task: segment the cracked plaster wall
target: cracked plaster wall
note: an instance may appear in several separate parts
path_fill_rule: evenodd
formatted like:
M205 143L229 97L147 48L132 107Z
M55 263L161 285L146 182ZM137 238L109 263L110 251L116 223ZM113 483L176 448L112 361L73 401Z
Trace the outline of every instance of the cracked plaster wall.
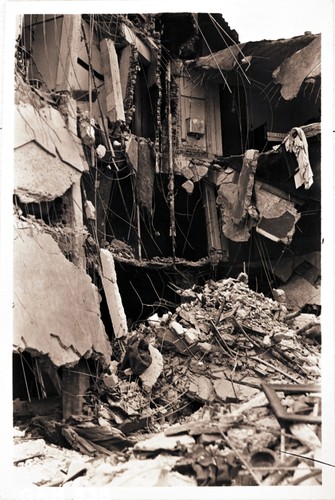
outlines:
M72 185L80 180L81 173L88 167L82 159L83 153L79 139L67 130L63 117L57 110L49 106L38 109L33 104L20 102L15 110L14 193L18 195L21 201L25 203L46 201L50 201L64 194Z

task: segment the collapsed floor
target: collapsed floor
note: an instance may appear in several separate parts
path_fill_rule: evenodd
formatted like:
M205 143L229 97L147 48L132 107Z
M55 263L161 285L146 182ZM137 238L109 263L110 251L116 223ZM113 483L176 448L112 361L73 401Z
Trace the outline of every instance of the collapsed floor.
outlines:
M111 364L108 371L97 373L84 398L83 415L64 420L48 416L20 417L17 413L14 461L18 481L31 486L206 486L235 485L321 485L321 440L320 348L321 344L320 317L310 314L291 313L285 305L285 294L280 290L275 291L276 301L250 289L247 275L241 273L237 279L230 278L179 291L182 303L175 311L159 316L155 314L130 333L126 343L123 338L115 339Z

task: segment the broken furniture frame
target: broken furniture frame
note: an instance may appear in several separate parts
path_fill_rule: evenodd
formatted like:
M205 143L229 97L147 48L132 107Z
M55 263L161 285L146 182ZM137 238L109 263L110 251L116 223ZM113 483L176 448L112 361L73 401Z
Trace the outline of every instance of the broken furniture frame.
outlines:
M292 421L305 423L320 424L321 422L321 416L311 415L301 415L293 412L291 413L287 412L283 406L276 392L279 391L290 394L301 393L318 392L322 391L319 385L300 384L270 384L262 383L261 386L270 404L279 423L282 421Z

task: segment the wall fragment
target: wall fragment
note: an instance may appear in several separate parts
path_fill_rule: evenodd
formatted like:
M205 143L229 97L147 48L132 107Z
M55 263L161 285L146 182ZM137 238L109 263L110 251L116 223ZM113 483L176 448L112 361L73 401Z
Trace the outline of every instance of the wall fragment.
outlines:
M34 354L47 355L56 366L74 366L81 357L94 357L100 359L104 365L110 363L111 348L102 322L100 318L99 295L89 276L65 258L54 239L36 226L17 220L15 226L14 249L14 292L13 321L14 325L13 342L15 352L21 352L27 349Z
M233 222L236 224L240 223L242 219L246 218L251 201L254 183L254 180L259 154L258 150L247 150L244 155L242 169L239 176L236 194L234 204L232 208L232 214Z
M33 202L50 201L63 194L70 188L72 184L79 181L81 173L86 169L81 157L82 147L78 142L78 138L71 135L67 129L62 115L55 109L48 106L38 110L28 103L17 105L15 113L15 137L14 168L14 193L18 195L21 201L26 203Z
M256 231L275 242L282 242L288 245L292 240L295 231L295 226L300 218L300 216L293 203L282 198L266 190L263 183L256 182L253 188L249 178L242 180L245 195L243 204L239 198L238 184L234 183L229 175L227 176L219 176L221 184L218 191L217 203L221 214L222 226L222 230L225 236L233 241L249 241L251 227L256 227ZM236 223L239 219L233 215L244 213L242 219ZM255 198L251 205L251 193L254 188Z
M18 195L20 199L23 203L51 201L58 197L62 196L74 183L79 182L81 174L77 171L63 163L58 156L53 156L38 146L34 141L15 150L14 155L14 194Z
M257 206L259 213L260 220L257 226L256 231L266 237L276 242L280 241L286 244L290 244L295 232L295 224L297 223L301 216L294 207L294 204L275 195L267 191L256 183L255 190L256 194Z
M316 305L321 305L321 295L320 286L314 286L305 279L305 278L294 273L291 279L286 283L280 286L285 291L286 298L286 302L289 307L293 309L299 309L303 307L307 304Z

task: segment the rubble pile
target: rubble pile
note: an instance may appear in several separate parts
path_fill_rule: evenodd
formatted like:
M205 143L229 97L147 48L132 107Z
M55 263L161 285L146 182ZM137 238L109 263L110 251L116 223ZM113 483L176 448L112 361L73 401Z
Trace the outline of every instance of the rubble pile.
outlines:
M253 291L247 286L247 276L243 273L236 279L230 278L180 291L181 302L174 312L152 316L130 333L122 350L115 348L109 371L100 374L85 395L84 415L56 425L68 447L76 450L83 456L76 465L58 466L56 480L45 476L43 484L52 485L55 480L62 486L110 485L115 486L188 486L321 484L321 470L317 463L321 447L321 396L318 384L320 375L320 318L287 311L282 291L274 291L275 300ZM35 457L34 468L40 459Z
M304 335L299 335L304 329L295 327L295 323L289 320L290 316L283 302L279 302L251 290L245 282L245 275L237 279L230 278L216 282L210 281L203 286L180 292L182 302L173 315L169 314L160 318L156 315L148 319L148 327L142 327L142 333L152 335L153 330L156 342L165 353L173 351L190 359L188 368L206 372L206 376L215 372L215 378L219 378L218 373L226 372L226 377L229 381L233 372L233 379L240 382L250 377L271 377L275 375L278 380L289 380L297 382L304 380L317 380L320 375L320 344ZM181 363L181 368L186 374L185 366L188 360Z

